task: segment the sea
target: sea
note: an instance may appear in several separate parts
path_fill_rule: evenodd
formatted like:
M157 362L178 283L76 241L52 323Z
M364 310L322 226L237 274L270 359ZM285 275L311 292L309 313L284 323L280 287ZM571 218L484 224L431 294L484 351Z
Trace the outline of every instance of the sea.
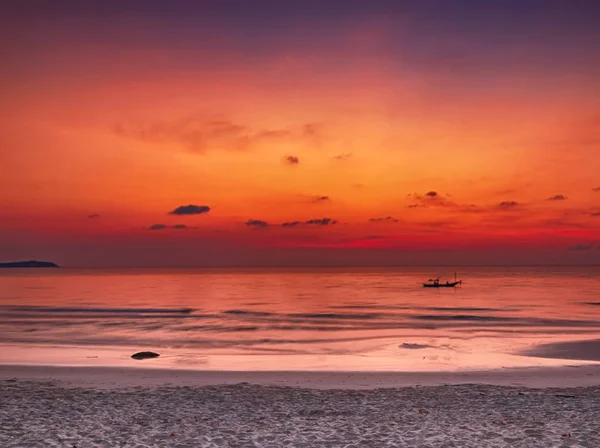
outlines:
M594 356L531 356L536 347L559 343L600 339L600 267L388 267L380 268L124 269L0 269L0 364L90 366L124 366L200 370L416 371L492 369L593 363ZM456 277L464 282L455 288L423 288L423 282L438 276L442 282ZM161 355L156 359L136 360L130 356L138 351L151 351Z

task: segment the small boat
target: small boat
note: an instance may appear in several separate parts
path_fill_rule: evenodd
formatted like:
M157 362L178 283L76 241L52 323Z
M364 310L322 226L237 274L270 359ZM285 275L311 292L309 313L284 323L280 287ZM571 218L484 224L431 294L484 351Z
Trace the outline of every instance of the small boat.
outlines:
M452 283L447 281L444 283L440 283L439 278L440 277L433 279L429 279L429 283L423 283L423 287L431 288L450 287L454 287L460 284L462 285L462 280L457 280L456 277L456 272L455 274L455 279Z

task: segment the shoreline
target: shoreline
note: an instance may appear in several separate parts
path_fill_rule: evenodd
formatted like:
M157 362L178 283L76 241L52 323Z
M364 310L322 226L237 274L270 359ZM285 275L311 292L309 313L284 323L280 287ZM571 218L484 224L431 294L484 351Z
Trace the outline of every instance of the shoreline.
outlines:
M362 371L250 371L190 370L168 368L136 367L111 367L24 365L0 364L0 381L51 382L61 387L112 389L171 387L197 387L248 384L263 386L289 387L315 389L366 389L422 387L456 385L483 385L540 389L547 388L567 388L600 386L600 363L583 365L569 365L558 367L518 367L489 370L437 371L402 371L390 372Z
M600 365L600 340L596 334L593 338L581 339L581 335L571 335L558 341L540 338L533 343L526 339L503 340L493 339L494 346L485 338L471 338L468 344L459 339L441 338L433 343L427 338L412 338L384 337L352 341L338 341L318 346L311 353L309 345L304 346L305 352L286 352L284 346L281 351L256 348L254 352L237 347L204 350L177 347L76 345L30 344L0 342L0 366L13 366L115 368L188 371L279 372L283 369L292 372L377 372L436 375L441 372L449 373L499 371L514 369L552 369L567 366L589 366ZM158 352L160 356L151 360L131 360L131 354L147 350Z

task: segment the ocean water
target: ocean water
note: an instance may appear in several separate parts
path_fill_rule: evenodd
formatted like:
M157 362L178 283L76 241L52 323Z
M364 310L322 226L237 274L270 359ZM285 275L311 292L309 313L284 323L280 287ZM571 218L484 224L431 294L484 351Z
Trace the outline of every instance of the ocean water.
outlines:
M79 365L129 365L148 367L232 370L448 370L572 364L590 362L525 356L523 351L544 343L598 339L600 335L600 269L596 267L456 267L464 284L458 288L423 289L422 282L434 276L453 280L455 269L440 267L417 267L413 268L197 269L97 270L48 269L0 270L0 363ZM162 354L157 360L134 361L129 355L144 349Z

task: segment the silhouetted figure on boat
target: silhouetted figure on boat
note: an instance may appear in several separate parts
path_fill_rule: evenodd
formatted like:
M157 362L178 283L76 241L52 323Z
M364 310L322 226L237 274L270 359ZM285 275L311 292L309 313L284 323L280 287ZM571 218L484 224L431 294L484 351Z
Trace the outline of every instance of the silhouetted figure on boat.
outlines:
M437 288L442 287L454 287L460 284L462 285L462 280L457 280L456 277L456 273L454 274L455 278L454 282L451 282L447 281L444 283L440 283L439 278L431 279L428 280L428 283L423 283L423 287Z

